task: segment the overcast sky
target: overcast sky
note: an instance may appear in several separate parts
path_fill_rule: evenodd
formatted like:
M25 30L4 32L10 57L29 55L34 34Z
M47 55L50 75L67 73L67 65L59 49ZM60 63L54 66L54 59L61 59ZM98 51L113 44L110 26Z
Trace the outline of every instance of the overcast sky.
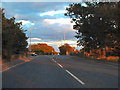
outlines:
M54 47L56 51L59 51L58 47L61 43L61 36L62 38L64 35L64 31L65 33L65 39L66 39L65 43L67 43L71 45L76 46L77 42L76 44L77 39L73 36L75 36L75 30L73 30L73 23L69 22L72 20L68 17L64 16L65 11L66 12L65 8L69 6L70 3L68 2L49 2L4 2L3 4L2 2L2 7L5 8L5 13L7 18L10 18L14 16L16 18L16 22L21 22L23 23L22 27L27 30L26 34L28 38L30 35L30 28L32 28L36 27L36 29L32 29L31 34L32 44L43 43L47 43L49 45ZM28 41L29 45L30 44L29 42L29 38ZM64 42L64 41L62 42L63 44Z

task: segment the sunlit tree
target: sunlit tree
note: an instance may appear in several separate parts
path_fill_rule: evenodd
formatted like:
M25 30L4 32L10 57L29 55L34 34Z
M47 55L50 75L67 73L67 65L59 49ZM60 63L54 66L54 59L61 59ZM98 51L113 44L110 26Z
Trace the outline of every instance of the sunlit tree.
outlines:
M60 54L65 55L66 55L67 52L69 54L74 52L74 48L70 46L70 45L66 43L66 44L63 45L59 47L60 53Z
M40 43L38 44L34 44L29 47L29 50L31 48L33 52L36 52L38 54L47 54L51 55L53 52L53 54L57 54L57 53L52 46L49 46L45 43Z

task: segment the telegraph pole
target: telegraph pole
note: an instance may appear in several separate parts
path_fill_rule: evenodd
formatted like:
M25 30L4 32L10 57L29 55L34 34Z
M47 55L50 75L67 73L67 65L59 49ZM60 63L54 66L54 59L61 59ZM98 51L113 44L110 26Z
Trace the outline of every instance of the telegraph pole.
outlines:
M30 54L32 50L31 49L31 31L32 29L36 29L34 26L34 28L30 28Z
M65 43L65 31L64 33L64 45Z
M63 39L65 45L65 32L64 32L64 35L63 38L60 38ZM63 33L63 32L59 31L59 33ZM64 39L63 38L64 38ZM62 42L62 41L61 41Z
M31 52L31 27L30 29L30 54Z
M62 47L62 42L63 38L61 35L61 45Z

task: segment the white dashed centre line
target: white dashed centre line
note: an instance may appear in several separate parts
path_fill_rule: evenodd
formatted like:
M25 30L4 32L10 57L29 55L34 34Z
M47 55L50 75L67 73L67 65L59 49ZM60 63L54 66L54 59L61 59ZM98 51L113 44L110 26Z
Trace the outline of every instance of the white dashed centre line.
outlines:
M86 83L83 82L70 72L67 70L65 71L69 74L80 83L83 85Z
M57 65L58 65L62 68L64 67L60 64L58 62Z
M75 79L80 83L83 85L86 84L84 82L79 79L69 71L68 70L64 70ZM63 66L55 61L56 60L52 59L56 64L62 68L63 68Z

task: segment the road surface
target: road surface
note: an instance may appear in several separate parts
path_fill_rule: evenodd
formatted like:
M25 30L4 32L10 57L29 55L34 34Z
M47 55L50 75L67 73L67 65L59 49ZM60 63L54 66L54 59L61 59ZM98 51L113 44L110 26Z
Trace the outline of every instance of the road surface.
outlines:
M117 64L113 65L109 64L100 63L90 60L87 59L74 56L63 56L57 55L52 58L52 56L48 55L43 55L45 56L40 55L42 56L35 56L35 58L29 62L24 63L16 66L8 70L2 72L2 79L3 79L2 83L2 87L5 88L118 88L118 68Z

